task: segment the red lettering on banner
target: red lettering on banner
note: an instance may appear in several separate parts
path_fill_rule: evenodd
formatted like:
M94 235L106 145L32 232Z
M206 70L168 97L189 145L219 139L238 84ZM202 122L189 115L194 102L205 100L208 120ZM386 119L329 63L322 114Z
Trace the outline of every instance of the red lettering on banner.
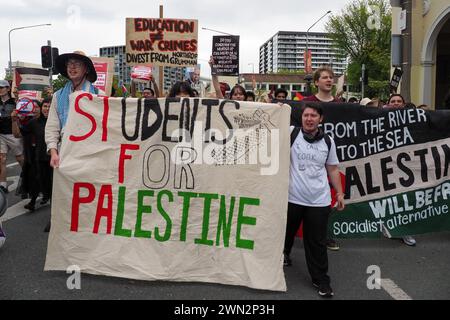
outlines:
M87 183L75 183L74 188L72 201L71 224L71 228L70 230L74 232L78 232L79 216L79 210L80 204L84 203L84 204L92 202L95 198L95 188L93 184ZM80 191L82 188L87 189L89 193L86 197L80 197Z
M147 40L130 40L130 45L133 51L145 51L145 52L154 50L153 47L151 40L145 39Z
M197 42L194 38L193 40L175 40L159 41L158 44L158 48L160 51L167 52L167 51L172 52L182 51L195 52L197 51Z
M142 20L143 19L137 18L135 20L134 18L135 26L135 30L136 32L140 32L143 31Z
M108 135L107 127L109 112L109 98L107 97L103 97L104 105L104 110L102 122L102 141L105 142L107 141L107 133Z
M124 154L126 153L126 150L139 150L139 145L129 144L122 144L121 147L119 159L119 183L123 183L124 181L124 162L125 160L129 160L132 158L131 155Z
M191 46L191 50L192 52L196 52L197 50L197 40L193 39L190 41Z
M70 141L77 142L82 141L90 137L95 131L97 127L97 125L95 119L91 114L87 113L80 108L79 102L81 99L86 97L91 101L93 100L93 96L89 93L83 93L76 98L75 103L75 111L80 114L84 116L90 120L92 125L91 130L86 134L82 136L76 136L72 135L69 137Z
M111 234L112 222L112 201L113 203L112 186L110 185L103 185L100 190L94 226L93 233L98 234L99 227L101 218L106 216L107 220L107 234ZM107 204L107 208L103 207L105 197L108 197Z

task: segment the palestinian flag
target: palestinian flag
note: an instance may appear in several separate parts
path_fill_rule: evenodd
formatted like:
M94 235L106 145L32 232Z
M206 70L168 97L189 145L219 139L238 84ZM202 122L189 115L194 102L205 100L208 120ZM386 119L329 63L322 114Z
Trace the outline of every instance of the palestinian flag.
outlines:
M127 97L128 95L128 91L127 87L123 84L122 83L121 87L123 95L123 97Z
M25 68L15 68L15 87L17 87L18 91L43 91L45 88L50 86L49 71L44 69L34 68L29 68L23 67Z

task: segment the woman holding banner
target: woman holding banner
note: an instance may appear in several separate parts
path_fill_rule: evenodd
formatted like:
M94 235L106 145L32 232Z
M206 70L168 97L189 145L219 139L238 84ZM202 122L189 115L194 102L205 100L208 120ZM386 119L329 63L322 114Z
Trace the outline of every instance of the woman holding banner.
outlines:
M340 174L338 168L339 161L336 152L336 147L333 139L323 132L319 125L323 120L323 110L321 106L316 104L306 104L301 110L301 127L291 127L291 140L289 192L287 220L284 250L284 265L289 267L292 263L290 255L294 242L295 236L300 225L303 221L303 238L307 267L311 277L313 286L317 287L319 296L329 298L334 295L328 274L328 260L326 243L328 219L331 212L331 201L330 188L327 176L337 193L337 210L343 210L345 206Z
M388 104L384 106L383 105L383 109L391 109L393 110L398 109L402 109L408 106L404 98L401 94L393 94L389 97ZM410 235L404 235L406 236L402 236L402 239L403 243L409 246L414 246L416 245L416 241L414 237ZM388 231L384 227L383 232L383 233L386 237L390 238L390 235Z
M73 53L69 53L61 55L56 59L56 67L61 74L63 76L69 80L63 88L59 90L54 94L45 130L45 140L47 144L47 149L51 157L50 164L54 169L59 167L60 161L58 149L58 145L61 141L69 112L69 95L74 92L79 91L83 91L95 94L99 94L99 90L92 85L97 80L97 74L92 60L81 51L76 51Z

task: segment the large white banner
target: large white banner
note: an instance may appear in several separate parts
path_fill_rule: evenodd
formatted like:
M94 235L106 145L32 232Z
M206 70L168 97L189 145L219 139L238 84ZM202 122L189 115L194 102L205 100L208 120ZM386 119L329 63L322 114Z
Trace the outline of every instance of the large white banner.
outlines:
M204 99L126 99L97 97L87 93L71 95L71 108L60 152L61 161L59 169L55 170L52 205L52 227L49 238L45 270L65 270L72 265L78 265L82 272L145 280L196 281L238 285L260 289L285 291L286 287L282 264L282 256L285 233L289 172L289 128L290 108L286 105Z

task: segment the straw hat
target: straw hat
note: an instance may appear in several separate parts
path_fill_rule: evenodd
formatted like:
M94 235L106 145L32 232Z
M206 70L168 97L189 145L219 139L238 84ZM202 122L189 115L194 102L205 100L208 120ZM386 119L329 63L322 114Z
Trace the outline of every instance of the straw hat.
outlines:
M87 75L86 79L92 83L94 83L97 79L97 74L92 61L83 51L74 51L73 53L69 53L63 54L58 56L56 60L56 68L65 78L69 79L67 72L66 64L69 59L75 59L83 61L87 68Z

